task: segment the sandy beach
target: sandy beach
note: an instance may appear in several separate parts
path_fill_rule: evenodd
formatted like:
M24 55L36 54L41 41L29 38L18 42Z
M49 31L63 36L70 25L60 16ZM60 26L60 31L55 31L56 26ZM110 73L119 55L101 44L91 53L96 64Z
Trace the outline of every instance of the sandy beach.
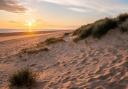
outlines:
M17 70L28 67L29 68L33 70L33 72L37 73L38 75L37 81L39 85L35 88L32 89L128 89L127 83L128 81L127 65L128 51L127 52L128 43L127 41L128 37L127 33L122 35L119 31L114 31L115 35L114 37L113 35L113 31L109 32L103 39L99 40L89 37L86 41L84 40L80 41L77 43L73 42L73 37L69 35L70 36L63 36L65 32L61 31L59 32L55 32L48 34L43 34L38 36L26 37L3 41L0 42L0 75L0 89L8 89L8 77L12 74ZM38 44L43 41L50 37L63 37L64 41L59 43L51 44L46 46L42 46L42 47L46 47L50 50L46 51L40 51L40 50L32 52L26 53L21 52L22 49L29 48L33 47L32 48L36 49L38 48L34 48L36 44ZM41 49L40 46L38 49Z
M52 32L52 33L50 32L42 34L36 34L26 35L22 35L16 36L18 35L14 36L16 35L12 36L14 35L10 36L8 36L0 37L0 50L1 50L0 54L0 58L6 57L11 55L15 54L22 49L27 48L28 46L28 48L34 45L35 44L36 44L45 40L48 38L52 37L56 37L60 35L64 34L65 31L60 31L56 32Z
M128 0L0 0L0 89L128 89Z

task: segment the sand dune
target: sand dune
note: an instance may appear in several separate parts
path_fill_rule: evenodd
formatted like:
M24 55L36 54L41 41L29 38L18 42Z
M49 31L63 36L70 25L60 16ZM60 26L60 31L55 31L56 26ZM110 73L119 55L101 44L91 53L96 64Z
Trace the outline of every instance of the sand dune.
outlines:
M100 40L89 37L88 39L80 41L77 43L73 42L73 37L71 36L63 36L65 41L56 43L54 44L47 45L47 46L49 50L47 51L40 51L37 53L19 53L22 49L26 48L35 47L34 45L38 44L48 38L53 36L56 37L62 37L63 33L65 32L61 32L44 35L39 36L12 40L0 42L0 58L0 89L8 89L8 84L7 80L10 74L11 74L15 71L21 68L27 67L31 68L34 72L38 74L38 80L37 78L38 86L32 89L128 89L128 49L127 51L128 45L128 34L126 33L123 34L117 31L115 32L114 30L107 33L110 35L107 35L101 39ZM114 37L113 35L114 32Z

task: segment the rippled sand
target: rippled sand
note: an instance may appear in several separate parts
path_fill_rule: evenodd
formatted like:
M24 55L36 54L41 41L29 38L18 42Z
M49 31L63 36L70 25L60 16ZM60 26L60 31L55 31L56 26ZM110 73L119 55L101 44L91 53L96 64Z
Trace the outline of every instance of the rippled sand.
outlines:
M41 51L33 53L25 54L27 53L18 53L21 49L26 48L32 47L40 42L42 42L46 39L53 36L56 37L63 37L61 36L65 33L64 32L60 32L32 37L27 37L19 39L2 42L0 44L1 55L0 64L0 89L8 89L7 87L8 81L7 83L8 76L14 72L15 71L21 68L27 67L32 68L33 72L38 73L38 77L37 81L38 83L37 87L32 89L128 89L128 39L128 33L123 34L119 32L111 31L106 36L99 40L97 39L91 38L91 37L86 40L80 41L77 44L72 41L73 37L71 36L65 36L62 38L66 41L55 43L56 44L47 45L47 46L49 50L47 51Z

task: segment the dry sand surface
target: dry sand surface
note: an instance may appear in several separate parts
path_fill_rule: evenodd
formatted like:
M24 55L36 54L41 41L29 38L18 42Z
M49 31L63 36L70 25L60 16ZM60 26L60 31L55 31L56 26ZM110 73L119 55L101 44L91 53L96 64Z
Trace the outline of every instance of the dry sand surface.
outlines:
M23 35L19 36L14 36L16 35L12 36L4 37L0 37L0 52L1 50L0 54L0 58L2 58L15 54L21 50L21 49L28 48L34 45L47 39L47 38L60 36L60 35L64 34L65 31L60 31L56 32L49 33L45 34L47 33L43 34L27 35L23 36L25 35L21 36Z
M46 39L50 37L60 37L62 36L64 32L59 32L43 35L31 37L26 37L24 38L5 41L0 42L0 89L8 89L8 84L7 80L10 74L19 69L27 67L31 68L34 72L38 74L37 80L38 86L32 88L35 89L128 89L128 33L123 34L119 32L111 31L106 36L99 40L97 39L91 38L91 37L85 40L79 41L77 44L72 41L73 37L71 36L66 36L63 38L65 41L53 44L47 45L47 46L49 50L47 51L37 51L30 53L20 53L20 50L27 48L34 47L34 45L38 44Z

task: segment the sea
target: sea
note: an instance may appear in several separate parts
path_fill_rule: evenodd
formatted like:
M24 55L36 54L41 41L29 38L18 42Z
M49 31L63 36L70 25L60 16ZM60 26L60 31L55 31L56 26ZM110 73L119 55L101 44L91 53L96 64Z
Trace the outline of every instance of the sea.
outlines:
M24 30L18 29L0 29L0 33L7 33L20 32L26 32Z
M0 29L0 33L8 33L21 32L27 32L27 30L19 29ZM34 29L31 31L55 31L64 30L66 29Z

